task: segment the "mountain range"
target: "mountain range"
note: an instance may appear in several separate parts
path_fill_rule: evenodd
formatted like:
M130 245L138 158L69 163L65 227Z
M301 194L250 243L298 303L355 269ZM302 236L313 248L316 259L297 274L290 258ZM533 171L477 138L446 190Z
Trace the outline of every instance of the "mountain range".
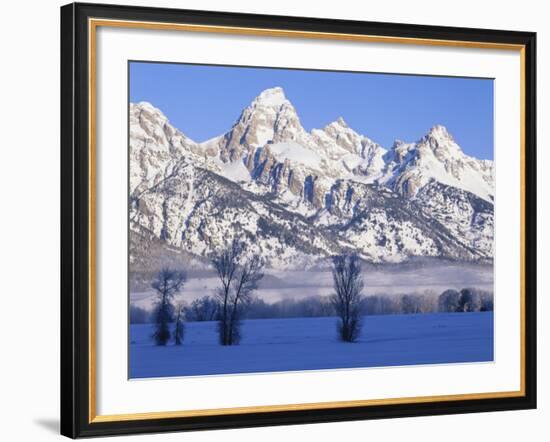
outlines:
M400 262L415 257L437 257L464 261L493 260L494 164L489 160L482 160L466 155L445 127L436 124L418 141L409 143L398 140L388 149L353 130L341 117L321 129L305 130L294 107L280 87L262 91L242 113L227 132L204 142L195 142L171 124L161 110L146 102L130 103L129 132L130 263L136 269L158 265L168 256L183 256L202 261L237 237L248 243L250 252L260 253L272 268L289 268L313 265L335 254L353 251L369 262Z

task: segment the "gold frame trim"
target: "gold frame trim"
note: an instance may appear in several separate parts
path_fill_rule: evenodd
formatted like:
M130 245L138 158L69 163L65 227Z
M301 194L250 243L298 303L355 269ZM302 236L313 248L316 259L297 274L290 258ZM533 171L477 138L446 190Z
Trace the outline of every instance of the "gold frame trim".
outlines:
M523 397L526 391L525 366L526 313L525 264L525 131L526 84L525 77L525 45L467 41L414 38L287 30L171 23L147 22L89 18L88 22L89 70L89 193L89 286L89 407L88 422L95 423L207 416L236 415L248 413L317 410L332 408L341 408L451 401ZM478 393L343 401L223 408L103 415L96 415L96 285L95 281L96 269L96 81L96 31L99 26L107 27L143 29L260 36L316 39L361 42L489 49L519 51L520 55L520 186L521 209L520 234L520 389L516 391Z

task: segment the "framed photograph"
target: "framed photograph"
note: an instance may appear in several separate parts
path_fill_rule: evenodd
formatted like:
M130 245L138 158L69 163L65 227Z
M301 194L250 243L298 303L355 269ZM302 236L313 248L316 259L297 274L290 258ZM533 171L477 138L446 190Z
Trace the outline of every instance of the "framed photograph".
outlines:
M71 4L61 8L61 200L61 433L73 437L305 423L536 408L536 320L535 33L105 5Z

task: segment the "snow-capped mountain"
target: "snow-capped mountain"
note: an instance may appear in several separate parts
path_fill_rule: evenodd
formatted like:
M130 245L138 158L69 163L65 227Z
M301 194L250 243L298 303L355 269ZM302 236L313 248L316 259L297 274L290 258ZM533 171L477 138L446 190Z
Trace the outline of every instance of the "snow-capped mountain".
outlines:
M386 156L385 178L381 181L399 193L415 196L417 191L423 187L432 179L444 184L468 191L488 201L493 201L494 193L493 161L481 160L465 155L444 126L438 125L432 127L428 134L417 142L408 144L397 140Z
M296 110L279 87L263 91L240 115L228 132L201 143L193 141L171 125L161 111L148 103L130 104L130 225L133 237L131 260L137 260L151 242L169 247L172 253L184 253L199 258L206 258L236 236L248 239L251 251L258 251L274 267L310 265L330 255L344 251L357 251L364 259L375 262L401 261L414 256L433 256L464 260L491 259L493 254L493 219L494 173L493 162L466 156L443 126L434 126L426 136L414 143L397 142L388 150L349 127L342 117L322 129L304 130Z

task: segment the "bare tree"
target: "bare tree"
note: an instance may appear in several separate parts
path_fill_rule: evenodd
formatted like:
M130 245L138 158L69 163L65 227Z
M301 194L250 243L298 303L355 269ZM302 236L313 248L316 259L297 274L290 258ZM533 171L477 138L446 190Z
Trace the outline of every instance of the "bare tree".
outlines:
M144 324L150 322L150 313L146 310L135 305L130 304L129 309L129 319L131 324Z
M248 304L251 301L253 292L258 288L258 283L264 276L262 272L263 265L262 261L258 255L254 255L239 267L236 277L233 281L233 293L230 299L231 303L230 314L229 340L228 338L229 345L238 344L240 340L240 323L241 307Z
M481 297L481 306L480 311L493 311L494 309L494 302L493 293L484 291L486 292L482 292Z
M175 345L182 345L184 336L184 312L185 306L183 302L180 302L176 307L176 311L175 328L174 333Z
M220 254L216 255L212 258L212 264L216 272L221 285L216 293L220 302L220 322L218 326L221 345L230 345L228 342L228 337L230 334L229 329L231 325L229 321L230 314L229 312L231 288L233 281L236 276L238 265L237 261L242 251L242 245L234 240L229 247L223 250Z
M404 314L413 314L420 313L420 304L418 296L405 294L401 298L401 312Z
M204 296L194 300L188 308L186 308L186 320L191 321L213 321L218 313L218 309L219 305L218 301L214 298L209 296Z
M473 288L465 288L460 291L459 310L465 312L473 312L480 311L482 306L482 299L479 291Z
M187 278L185 272L167 268L163 268L155 277L151 286L156 291L158 296L153 313L153 317L155 330L153 335L156 345L166 345L171 336L169 325L174 319L174 312L173 299L174 295L180 291L185 283Z
M354 254L350 255L344 255L334 256L332 260L332 272L334 288L336 293L331 296L331 300L335 310L340 320L338 326L339 335L341 340L347 342L353 342L358 338L361 327L361 322L362 290L364 285L361 273L361 267L359 257Z
M258 255L253 255L247 260L243 244L234 239L231 245L213 258L212 263L220 281L220 287L217 292L220 306L218 327L220 343L224 345L234 345L239 343L241 337L240 330L240 322L243 306L251 301L252 293L257 289L259 281L263 278L263 263Z
M441 294L438 299L438 312L455 312L459 311L460 301L460 293L453 289L448 289Z

